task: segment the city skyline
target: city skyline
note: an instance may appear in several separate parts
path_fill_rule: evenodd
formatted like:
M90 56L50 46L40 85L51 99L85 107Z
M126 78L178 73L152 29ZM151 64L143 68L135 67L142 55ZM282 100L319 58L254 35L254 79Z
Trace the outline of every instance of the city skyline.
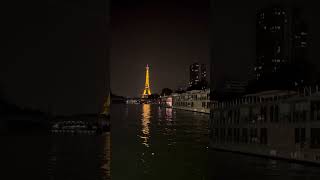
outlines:
M112 34L110 56L111 91L116 94L135 97L140 96L144 86L145 78L145 65L149 63L150 69L150 81L152 91L160 93L163 88L168 88L175 89L179 87L188 85L189 79L189 65L195 62L206 64L209 70L209 27L209 1L205 0L196 2L186 1L183 4L176 0L168 2L155 0L157 1L138 1L132 3L125 1L113 2L111 20Z
M8 34L13 34L6 37L9 42L11 36L17 37L10 41L8 50L4 53L10 58L4 58L1 64L1 91L9 100L22 106L37 108L47 111L50 103L56 111L68 113L74 102L88 102L81 105L80 109L98 110L109 84L105 80L110 74L112 91L117 94L136 96L140 94L144 81L144 66L149 62L151 69L150 78L154 92L160 92L162 88L168 87L174 89L180 86L184 86L188 83L189 65L196 61L207 64L208 76L211 69L210 61L214 61L217 67L208 79L238 78L241 80L248 79L248 73L256 59L255 52L255 20L257 9L268 7L273 4L268 1L262 1L258 3L252 0L231 3L217 1L212 12L217 20L210 26L219 28L214 28L209 32L210 19L208 1L203 1L195 3L189 2L182 4L175 2L167 4L156 1L150 2L131 3L125 0L118 2L113 2L112 12L113 16L108 18L111 22L112 29L101 30L100 26L105 27L103 14L99 15L96 26L92 26L92 18L97 18L98 15L85 20L81 20L85 13L75 8L74 15L67 17L55 13L69 6L65 5L62 7L50 5L51 9L48 17L51 21L44 25L40 24L45 18L36 16L37 12L41 14L46 9L37 9L32 14L27 14L22 21L24 29L20 32L17 24L6 22L11 29L7 29ZM320 46L319 41L320 37L318 33L320 29L315 17L320 16L313 0L309 0L308 3L296 3L302 10L301 15L310 27L308 36L311 41L309 50L310 62L319 68L319 55L317 50ZM105 53L105 40L110 39L111 49ZM89 44L98 48L89 48L90 63L85 50ZM12 17L17 21L26 11L22 11ZM106 61L107 57L111 58L109 75ZM54 24L58 21L65 19L65 24ZM33 19L33 25L25 19ZM108 34L108 30L113 33L111 39ZM78 42L79 37L88 37ZM98 60L91 64L92 59ZM95 38L100 41L90 41ZM209 47L209 41L214 42ZM72 111L77 111L76 105ZM231 5L227 12L227 5ZM214 52L210 55L210 48ZM121 5L124 1L127 5ZM95 103L89 103L94 99ZM45 54L50 53L50 57ZM24 89L23 93L19 89ZM71 46L75 47L70 50ZM90 32L95 31L99 33Z
M150 94L160 94L161 92L164 88L168 88L174 91L177 90L186 90L192 86L190 86L191 80L191 78L193 78L191 69L190 68L192 65L197 64L199 63L195 62L188 66L187 78L187 82L184 84L175 85L177 86L172 88L170 87L159 87L161 88L157 91L153 91L152 85L152 80L150 80L150 76L149 74L152 73L152 70L149 64L146 64L147 68L148 66L148 85L150 92L153 92ZM126 97L138 97L145 93L144 91L147 91L145 90L146 84L146 73L144 73L144 87L143 85L140 89L140 93L138 95L134 96L130 96L116 93L112 91L112 87L111 86L111 91L113 95L118 95ZM208 83L207 74L207 69L205 69L208 65L205 64L201 64L201 66L202 72L199 73L203 76L199 79L199 81L203 80L207 83ZM146 67L144 67L145 68L146 70ZM146 72L145 70L143 71ZM195 81L194 79L193 81ZM197 79L196 81L198 81Z

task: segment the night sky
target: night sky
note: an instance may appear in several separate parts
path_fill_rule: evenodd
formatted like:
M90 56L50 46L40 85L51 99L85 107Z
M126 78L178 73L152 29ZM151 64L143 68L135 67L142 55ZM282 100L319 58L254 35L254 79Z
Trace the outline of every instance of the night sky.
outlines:
M180 0L172 0L168 1L152 0L145 1L139 0L116 0L112 2L111 12L109 10L108 2L103 0L94 1L51 0L49 1L33 0L29 1L5 1L1 7L2 27L4 37L2 41L5 45L0 64L0 96L11 102L23 107L31 107L47 111L50 105L56 114L99 112L109 86L109 77L111 77L111 88L114 94L129 96L138 96L143 92L146 64L150 64L151 91L158 93L165 87L175 89L180 86L186 85L189 79L189 65L194 62L204 63L208 65L213 62L212 79L216 81L223 79L247 79L250 69L255 61L255 16L257 8L266 7L272 3L267 0L227 0L211 1L213 6L209 8L209 0L198 0L194 1ZM310 61L319 67L320 31L319 19L320 15L316 0L297 1L295 5L304 9L302 14L309 25ZM293 1L286 0L290 5ZM110 19L112 29L108 24ZM110 73L108 64L110 58ZM111 13L111 19L107 16Z
M52 112L58 114L89 113L96 113L102 110L102 104L107 93L109 84L108 60L109 32L109 27L108 23L109 15L108 0L91 1L53 0L48 1L33 0L29 1L6 1L2 6L2 17L5 17L2 22L5 38L5 58L1 58L1 62L0 66L1 70L0 79L1 96L11 103L16 104L21 107L29 107L46 111L51 107Z
M161 89L166 87L174 89L178 87L187 85L189 78L189 65L195 62L203 63L207 64L208 71L210 66L209 57L209 0L185 1L178 0L164 1L157 0L147 1L124 1L118 0L113 2L112 7L111 20L112 32L110 64L111 70L111 89L113 93L126 96L140 96L144 88L145 76L145 67L148 63L150 67L150 73L151 89L152 93L160 93Z

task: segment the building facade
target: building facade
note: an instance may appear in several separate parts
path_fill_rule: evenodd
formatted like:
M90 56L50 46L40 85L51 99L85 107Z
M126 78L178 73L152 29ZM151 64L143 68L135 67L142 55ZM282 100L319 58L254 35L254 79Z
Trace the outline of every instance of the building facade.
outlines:
M171 95L172 99L172 107L178 109L192 111L206 113L210 113L210 89L205 89L207 90L196 90L188 91L184 93L178 94L179 93L174 93Z
M307 26L301 18L300 15L300 10L296 8L284 8L277 6L265 8L259 10L256 15L256 64L254 68L255 76L256 80L269 76L276 76L272 78L277 78L284 74L292 73L293 80L300 80L304 78L304 73L302 72L295 78L293 74L299 71L299 67L306 63L307 53L307 46L308 48L307 39L308 35L307 30Z
M189 88L190 90L197 89L205 89L207 86L207 76L206 65L204 64L195 63L191 65L190 66L190 75Z
M256 78L259 79L262 75L271 73L276 72L280 69L280 66L289 62L290 58L290 53L291 47L290 36L292 31L291 24L291 16L287 10L283 8L277 7L272 7L268 8L261 9L257 12L256 23L256 56L257 60L256 64L255 69Z

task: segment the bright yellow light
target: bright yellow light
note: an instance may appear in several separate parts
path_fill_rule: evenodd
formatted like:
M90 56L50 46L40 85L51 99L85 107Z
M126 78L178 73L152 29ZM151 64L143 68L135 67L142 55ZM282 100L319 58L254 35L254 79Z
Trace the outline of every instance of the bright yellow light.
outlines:
M146 69L146 76L145 87L143 92L142 97L148 97L146 96L151 95L150 85L149 78L149 67L147 64Z
M142 134L144 135L140 136L143 140L143 144L147 147L149 147L149 141L148 143L150 131L149 129L150 117L151 119L150 110L151 112L150 108L150 104L143 104L142 115Z

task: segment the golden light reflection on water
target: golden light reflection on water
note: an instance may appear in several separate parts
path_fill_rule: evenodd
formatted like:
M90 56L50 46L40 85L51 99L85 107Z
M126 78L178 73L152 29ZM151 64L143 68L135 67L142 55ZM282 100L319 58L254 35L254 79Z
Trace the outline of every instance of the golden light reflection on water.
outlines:
M151 108L150 110L151 105L149 104L143 104L142 109L142 134L141 139L143 139L143 143L141 144L143 144L147 147L149 147L149 137L150 131L149 127L151 115Z

